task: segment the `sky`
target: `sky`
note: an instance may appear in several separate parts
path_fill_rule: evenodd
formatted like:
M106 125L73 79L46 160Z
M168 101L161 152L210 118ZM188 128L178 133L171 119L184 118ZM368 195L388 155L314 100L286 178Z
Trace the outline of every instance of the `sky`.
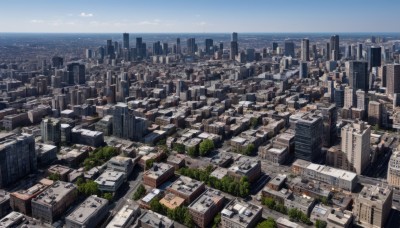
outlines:
M116 0L5 0L0 3L0 32L95 33L118 33L122 32L141 33L213 33L242 32L291 32L295 33L302 32L400 32L400 18L399 14L400 0L258 0Z

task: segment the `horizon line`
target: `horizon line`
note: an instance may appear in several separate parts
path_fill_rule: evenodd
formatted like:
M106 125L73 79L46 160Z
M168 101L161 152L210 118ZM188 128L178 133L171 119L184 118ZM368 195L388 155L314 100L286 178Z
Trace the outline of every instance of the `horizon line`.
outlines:
M0 34L121 34L125 33L134 34L230 34L237 31L227 32L46 32L6 32L0 31ZM238 32L236 33L249 34L368 34L366 33L375 34L400 34L400 32L373 32L369 31L361 32L329 32L323 31L325 32Z

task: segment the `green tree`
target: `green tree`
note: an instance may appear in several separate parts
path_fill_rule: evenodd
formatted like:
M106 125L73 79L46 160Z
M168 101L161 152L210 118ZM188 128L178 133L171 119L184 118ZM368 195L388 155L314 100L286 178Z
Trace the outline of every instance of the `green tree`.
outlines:
M214 218L212 228L217 228L221 222L221 213L219 212Z
M173 151L174 150L181 154L185 153L185 146L181 144L177 143L175 143L173 147Z
M198 157L199 153L198 155L198 150L196 146L194 146L189 148L188 147L188 152L187 152L189 156L194 157Z
M277 224L275 220L272 218L270 217L266 220L265 220L257 225L257 228L277 228Z
M99 191L98 185L95 181L91 180L86 181L86 182L79 185L78 184L78 189L79 193L80 193L86 196L94 195L98 195Z
M245 148L244 153L244 155L250 155L254 152L255 148L254 144L250 144Z
M190 213L189 214L189 210L186 210L184 214L184 217L183 224L188 227L194 227L193 219Z
M48 178L49 179L53 181L57 181L61 180L61 176L60 173L53 173L49 175Z
M269 197L265 197L262 199L262 203L268 207L268 208L273 209L274 209L276 203L274 199Z
M200 156L205 156L215 148L214 143L213 141L209 139L204 139L206 140L203 140L200 144L199 148Z
M147 160L146 161L146 169L148 169L152 168L155 160L153 159L149 159Z
M143 197L145 196L146 192L146 190L144 186L142 185L141 184L133 195L133 197L131 197L135 200L138 200Z
M250 124L253 129L257 128L257 127L259 124L259 118L253 117L250 119Z
M319 220L317 219L315 223L315 227L318 228L326 228L327 226L327 222L325 221Z
M106 199L110 201L112 201L113 197L113 194L109 192L107 192L103 194L102 197L102 198Z

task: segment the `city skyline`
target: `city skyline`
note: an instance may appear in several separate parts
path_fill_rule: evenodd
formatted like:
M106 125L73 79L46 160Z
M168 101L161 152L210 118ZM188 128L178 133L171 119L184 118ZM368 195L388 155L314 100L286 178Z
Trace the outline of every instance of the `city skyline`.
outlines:
M400 2L392 1L382 1L378 9L371 0L364 1L358 0L349 2L341 0L330 4L314 0L302 2L292 0L283 2L259 1L246 2L242 1L203 1L201 5L197 2L188 2L177 0L166 3L156 0L137 3L124 0L120 1L116 4L109 4L104 1L64 1L55 3L49 0L37 1L18 0L16 1L3 3L0 18L0 32L55 33L114 33L118 32L151 33L224 33L233 31L244 33L321 33L327 32L338 33L365 32L398 32L396 24L396 6L400 6ZM23 10L19 5L25 5Z

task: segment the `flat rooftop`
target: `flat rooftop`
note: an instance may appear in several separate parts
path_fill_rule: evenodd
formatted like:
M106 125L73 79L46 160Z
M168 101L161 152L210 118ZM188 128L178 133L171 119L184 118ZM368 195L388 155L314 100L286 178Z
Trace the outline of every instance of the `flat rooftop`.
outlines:
M142 223L146 224L151 227L163 227L165 228L172 227L174 223L174 221L168 218L167 217L151 211L146 211L140 216L138 220Z
M34 198L32 200L43 205L51 206L61 200L72 191L76 190L76 186L74 184L60 181L58 181L41 193Z
M202 186L204 183L184 176L180 176L169 188L188 196L190 195Z
M112 186L122 178L124 177L125 173L123 172L114 171L110 170L107 170L103 172L95 181L96 182L99 184L108 186Z
M76 223L84 225L90 218L91 217L96 215L96 212L100 210L108 204L108 200L92 195L93 196L90 196L74 210L71 214L66 217L66 219L76 222Z
M237 223L249 224L255 217L258 213L262 212L263 208L260 206L249 203L242 200L242 199L237 198L233 200L222 210L221 215L222 216L234 221Z
M173 166L169 164L163 163L153 163L153 167L148 170L144 173L144 175L153 179L156 179L166 173L168 170L173 169Z
M349 181L350 181L354 180L357 176L357 174L352 172L334 168L322 165L312 163L307 166L308 171L309 170L312 170L316 172L324 174L328 176L334 177L339 179L343 179Z
M134 211L135 212L133 209L129 208L129 205L124 205L120 211L115 215L111 221L106 227L107 228L118 228L125 227L129 221L134 215Z
M258 160L254 158L246 156L240 156L228 170L237 173L241 173L246 174L252 169L258 165L260 164L260 160Z
M173 194L169 193L170 194L166 194L159 202L165 206L170 209L174 209L184 204L185 200L184 199Z
M212 189L207 189L204 193L193 202L189 205L189 208L202 214L206 214L204 213L209 210L212 206L220 203L224 200L224 196L222 195L220 191Z

